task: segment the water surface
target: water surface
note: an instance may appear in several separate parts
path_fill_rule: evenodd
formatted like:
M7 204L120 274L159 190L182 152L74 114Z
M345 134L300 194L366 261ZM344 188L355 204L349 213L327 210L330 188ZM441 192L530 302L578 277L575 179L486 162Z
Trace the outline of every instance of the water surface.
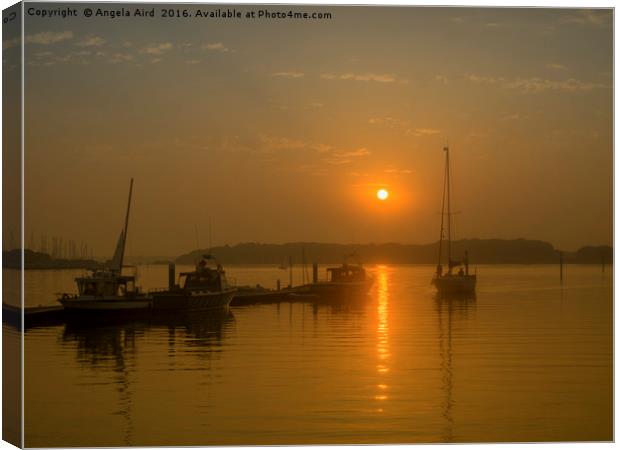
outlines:
M25 338L25 445L43 446L389 443L586 440L612 440L612 273L593 266L566 266L564 284L560 284L557 266L480 266L477 298L465 300L438 300L430 285L432 266L371 266L377 280L368 297L341 304L288 303L235 307L228 313L98 324L74 323L28 329ZM54 304L54 292L73 289L72 280L80 271L27 271L25 280L28 305ZM227 273L240 284L260 283L272 287L278 278L288 284L288 272L269 267L230 267ZM148 288L163 287L167 282L166 266L140 266L141 283Z

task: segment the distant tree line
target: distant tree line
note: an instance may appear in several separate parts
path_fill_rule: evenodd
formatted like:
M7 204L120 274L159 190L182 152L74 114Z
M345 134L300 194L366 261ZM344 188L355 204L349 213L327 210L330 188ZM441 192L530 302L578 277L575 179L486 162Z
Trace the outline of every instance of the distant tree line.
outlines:
M393 243L379 244L335 244L300 242L281 244L244 243L231 246L227 245L215 247L210 250L204 249L195 250L176 258L176 264L192 264L203 255L209 253L215 255L222 264L267 264L287 266L291 258L294 264L301 264L304 258L306 263L335 264L343 262L346 255L357 254L362 262L370 264L380 263L403 264L436 264L438 256L438 243L423 245L409 245ZM512 240L496 239L469 239L452 242L452 251L453 259L459 259L468 251L470 264L559 264L560 252L550 244L542 241L519 239ZM46 253L25 249L25 269L97 268L106 264L90 259L73 259L55 258ZM564 264L611 264L613 260L613 249L609 246L585 246L574 252L562 252ZM3 267L21 268L21 252L17 249L3 251ZM168 263L164 259L156 263Z
M25 269L64 269L87 268L98 268L102 264L91 259L82 259L78 257L74 259L55 258L46 253L33 251L29 249L24 249L24 265ZM3 251L3 267L14 268L21 268L21 253L19 249L14 249L7 251Z
M301 263L303 254L306 263L318 262L322 264L341 263L346 255L356 253L364 263L421 264L436 264L438 257L438 243L422 245L409 245L393 243L379 244L332 244L304 242L280 244L243 243L232 246L227 245L215 247L210 250L200 249L180 256L175 260L179 264L192 264L203 255L210 252L223 264L264 264L287 265L291 257L295 265ZM468 251L470 264L558 264L560 259L560 252L547 242L522 239L507 240L503 239L467 239L452 242L452 254L454 259L460 259ZM585 246L574 252L562 252L564 263L589 264L611 264L613 260L613 249L609 246Z

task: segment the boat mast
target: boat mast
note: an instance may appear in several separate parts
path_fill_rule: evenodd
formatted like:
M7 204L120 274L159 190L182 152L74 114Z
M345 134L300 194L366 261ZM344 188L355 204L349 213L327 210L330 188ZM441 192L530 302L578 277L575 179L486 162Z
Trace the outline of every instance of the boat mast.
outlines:
M447 229L448 235L447 239L448 259L448 270L450 273L452 268L451 249L451 222L450 187L450 170L449 151L449 147L447 146L445 147L446 155L446 173L447 195Z
M211 254L212 250L212 230L211 219L209 218L209 254Z
M446 158L446 166L444 169L444 178L442 198L441 219L440 236L439 243L438 262L438 266L437 268L439 273L441 265L442 251L442 247L444 235L444 228L445 206L446 195L447 173L447 165L448 161ZM444 147L444 152L445 150L447 153L448 147Z
M123 236L122 251L121 251L119 267L119 274L122 272L123 262L127 235L129 215L132 195L133 182L133 178L131 178L130 183L128 203L127 208Z
M305 254L305 247L302 246L302 284L306 284L307 280L309 283L309 278L307 275L306 261Z
M292 288L293 286L293 263L292 256L289 255L289 282L290 280L289 287Z

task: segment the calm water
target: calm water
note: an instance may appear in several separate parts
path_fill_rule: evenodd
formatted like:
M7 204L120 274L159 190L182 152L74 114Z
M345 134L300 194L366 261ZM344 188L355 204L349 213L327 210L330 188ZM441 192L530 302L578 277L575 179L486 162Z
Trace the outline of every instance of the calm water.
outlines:
M567 266L564 287L560 286L557 266L479 266L478 298L465 301L435 299L429 282L432 266L378 266L369 268L377 278L369 297L341 305L290 304L286 303L231 308L230 313L94 326L71 324L29 329L25 337L25 445L30 446L72 446L452 442L499 441L612 440L612 273L593 266ZM27 305L54 304L54 292L71 289L76 271L29 271L26 278ZM265 268L229 268L228 273L240 283L274 286L277 278L288 280L287 271ZM147 287L162 287L167 281L165 266L140 267L141 283Z

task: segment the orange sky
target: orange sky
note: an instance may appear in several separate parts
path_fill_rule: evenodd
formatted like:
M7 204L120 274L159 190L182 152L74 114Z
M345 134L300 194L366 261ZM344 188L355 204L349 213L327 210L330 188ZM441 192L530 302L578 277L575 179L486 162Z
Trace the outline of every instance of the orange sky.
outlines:
M132 255L175 255L196 247L196 226L201 246L207 246L209 221L214 243L311 241L428 243L438 239L445 142L451 143L456 237L541 239L567 251L588 244L612 243L612 16L610 10L332 7L282 7L287 9L331 12L332 20L215 21L194 19L186 21L94 18L67 20L26 17L26 240L43 234L90 243L98 256L110 256L122 224L129 178L136 179L128 249ZM375 192L386 187L391 193L387 202L378 202ZM20 48L5 39L5 60ZM5 63L5 76L15 76Z

